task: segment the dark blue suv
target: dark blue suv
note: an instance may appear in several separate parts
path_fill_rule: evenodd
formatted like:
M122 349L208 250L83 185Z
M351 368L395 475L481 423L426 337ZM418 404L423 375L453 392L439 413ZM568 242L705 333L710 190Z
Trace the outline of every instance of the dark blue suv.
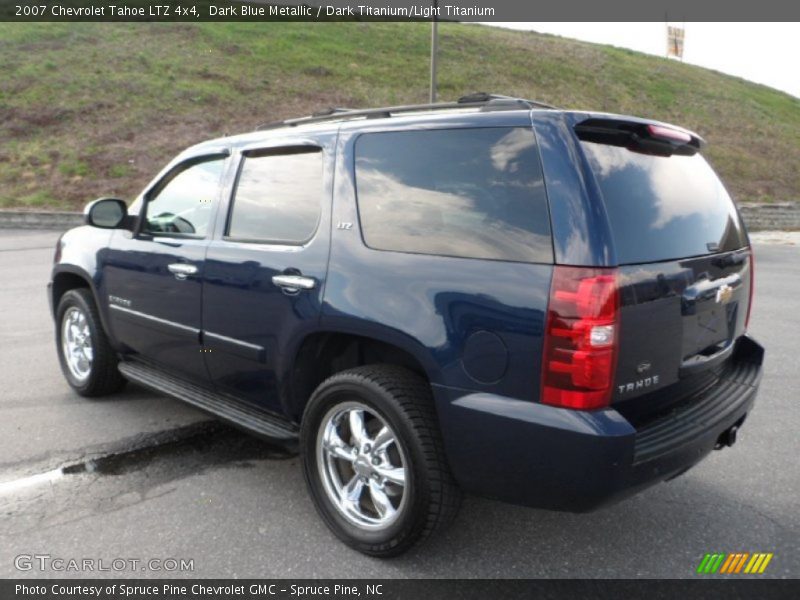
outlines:
M704 140L682 128L632 117L554 109L538 102L476 94L448 104L331 111L194 146L173 159L131 206L108 197L86 207L86 226L67 232L58 243L50 288L59 356L65 377L77 393L91 397L116 391L127 379L190 403L258 435L300 445L308 488L323 519L337 536L362 552L378 556L396 555L455 518L462 490L525 505L584 512L685 472L713 449L732 444L756 397L764 351L746 332L752 300L753 257L744 225L724 187L699 152Z

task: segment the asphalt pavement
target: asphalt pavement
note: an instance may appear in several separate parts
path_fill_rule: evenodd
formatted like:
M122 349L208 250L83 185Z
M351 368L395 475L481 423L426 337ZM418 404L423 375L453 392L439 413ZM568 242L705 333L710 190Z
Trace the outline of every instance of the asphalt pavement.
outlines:
M347 549L326 530L306 493L297 455L222 425L176 401L130 386L120 395L88 401L71 392L59 371L45 291L57 233L0 230L0 375L0 577L323 577L346 578L399 577L691 577L707 552L774 552L764 577L800 577L800 241L797 236L756 235L757 287L751 331L768 349L760 397L734 447L716 453L684 475L609 508L581 515L540 511L468 496L452 529L398 559L376 560ZM77 565L91 564L95 571L68 570Z

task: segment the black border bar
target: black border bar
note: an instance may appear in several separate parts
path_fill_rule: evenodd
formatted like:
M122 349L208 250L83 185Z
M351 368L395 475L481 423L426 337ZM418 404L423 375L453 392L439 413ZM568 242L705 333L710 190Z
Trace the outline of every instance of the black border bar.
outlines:
M301 21L305 22L382 20L387 21L421 21L442 20L474 22L578 21L597 21L600 28L603 21L684 21L743 22L800 21L800 2L789 0L618 0L560 0L556 1L526 0L50 0L0 0L0 20L37 22L58 21L152 21L157 22L180 21Z
M685 580L514 580L506 579L492 580L416 579L394 580L322 580L250 579L246 580L200 579L117 580L37 579L0 581L0 598L7 600L88 600L165 600L299 600L330 599L345 600L366 599L389 600L445 599L450 600L500 600L508 598L527 598L540 600L565 599L653 600L668 599L738 600L785 599L800 597L800 581L757 579L746 576L734 576L724 579L707 579L698 576Z

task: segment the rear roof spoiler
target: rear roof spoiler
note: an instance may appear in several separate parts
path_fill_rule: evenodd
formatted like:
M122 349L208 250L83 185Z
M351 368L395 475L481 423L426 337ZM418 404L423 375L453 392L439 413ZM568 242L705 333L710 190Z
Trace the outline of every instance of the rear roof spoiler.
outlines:
M590 117L576 124L574 128L579 139L587 141L623 147L633 151L664 156L677 155L693 155L706 145L706 141L694 132L678 127L660 122L612 117Z

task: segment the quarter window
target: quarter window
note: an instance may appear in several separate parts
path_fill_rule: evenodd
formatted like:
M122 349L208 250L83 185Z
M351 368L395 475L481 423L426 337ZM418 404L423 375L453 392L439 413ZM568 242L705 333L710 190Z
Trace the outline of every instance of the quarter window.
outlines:
M357 139L355 165L359 211L365 243L375 249L448 256L528 262L552 262L552 249L547 205L542 172L533 131L529 128L491 128L413 131L365 134Z
M227 236L237 240L290 244L301 244L310 240L316 230L320 216L323 196L323 169L321 148L303 148L276 153L272 151L268 154L249 154L243 160L236 188Z

